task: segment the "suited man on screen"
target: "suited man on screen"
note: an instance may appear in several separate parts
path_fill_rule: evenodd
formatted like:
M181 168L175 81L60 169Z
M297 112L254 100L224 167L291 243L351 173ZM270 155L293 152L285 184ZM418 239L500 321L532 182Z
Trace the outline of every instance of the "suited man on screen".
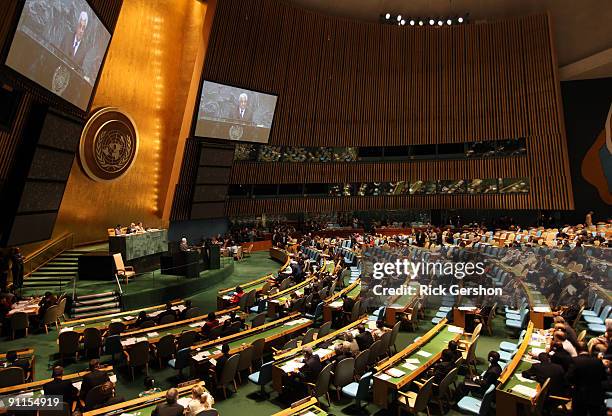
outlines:
M253 112L248 102L248 96L245 92L239 95L238 105L233 111L231 115L232 118L243 123L247 123L248 124L252 123Z
M82 69L87 50L85 46L84 37L88 22L88 16L87 12L83 11L79 14L79 18L76 26L74 32L69 32L64 35L61 44L61 50L71 59L74 64Z

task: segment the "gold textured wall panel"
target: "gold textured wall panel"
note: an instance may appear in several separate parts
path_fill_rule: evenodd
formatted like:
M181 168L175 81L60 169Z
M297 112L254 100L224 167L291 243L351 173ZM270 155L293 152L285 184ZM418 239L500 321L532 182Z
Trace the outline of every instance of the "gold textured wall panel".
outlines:
M92 107L116 106L130 114L136 123L140 136L140 150L134 165L126 175L111 183L96 183L87 178L76 161L73 166L53 235L69 231L75 233L77 243L106 239L106 229L118 223L125 224L139 220L148 226L158 227L165 226L162 216L179 140L185 140L180 135L184 111L193 111L185 106L191 85L198 51L202 46L203 24L208 5L194 0L130 0L124 2Z

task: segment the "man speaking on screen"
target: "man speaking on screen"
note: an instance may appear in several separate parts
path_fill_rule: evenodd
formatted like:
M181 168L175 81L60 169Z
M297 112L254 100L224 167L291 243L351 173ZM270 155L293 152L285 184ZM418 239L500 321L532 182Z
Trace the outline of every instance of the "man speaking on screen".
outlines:
M252 123L253 113L248 103L248 96L245 92L239 95L238 106L234 110L231 116L234 119L244 123Z
M87 52L83 41L86 28L87 28L89 18L87 12L83 11L80 14L74 33L70 32L65 34L62 40L61 47L62 51L68 56L77 67L82 68L85 56Z

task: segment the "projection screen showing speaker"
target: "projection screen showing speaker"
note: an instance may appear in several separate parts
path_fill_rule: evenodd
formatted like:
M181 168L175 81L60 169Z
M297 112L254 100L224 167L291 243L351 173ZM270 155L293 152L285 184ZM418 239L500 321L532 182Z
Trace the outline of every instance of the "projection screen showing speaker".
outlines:
M26 0L17 27L6 61L6 65L74 105L83 110L87 110L111 37L108 31L85 0Z
M202 87L195 128L195 136L228 140L262 143L268 143L277 100L277 96L227 85L220 84L204 80Z

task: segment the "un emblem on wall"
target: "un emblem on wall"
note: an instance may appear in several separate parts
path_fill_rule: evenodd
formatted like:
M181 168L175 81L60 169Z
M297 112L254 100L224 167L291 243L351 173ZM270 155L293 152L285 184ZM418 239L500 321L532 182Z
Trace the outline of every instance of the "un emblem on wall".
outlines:
M243 134L243 130L242 126L234 125L232 125L229 129L229 136L231 140L240 140Z
M90 178L96 181L110 181L118 178L125 174L131 167L136 158L138 149L138 134L135 124L129 115L113 107L105 107L94 112L90 117L82 133L80 145L80 161L83 169Z
M70 78L70 73L66 67L62 65L59 65L54 72L52 82L52 91L60 96L64 92L69 84Z

